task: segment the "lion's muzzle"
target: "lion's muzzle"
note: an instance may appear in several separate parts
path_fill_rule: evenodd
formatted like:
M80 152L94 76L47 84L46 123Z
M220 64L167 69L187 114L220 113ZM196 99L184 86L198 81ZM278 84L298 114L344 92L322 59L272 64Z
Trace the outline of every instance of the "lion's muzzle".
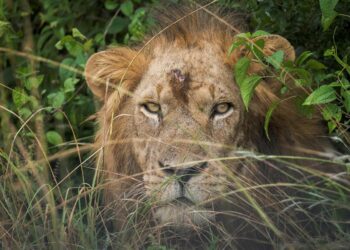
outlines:
M159 160L159 165L162 171L167 175L174 175L182 187L183 188L190 179L192 177L199 174L205 169L208 167L208 163L204 162L190 166L180 167L182 168L177 168L167 164L165 164L160 161Z

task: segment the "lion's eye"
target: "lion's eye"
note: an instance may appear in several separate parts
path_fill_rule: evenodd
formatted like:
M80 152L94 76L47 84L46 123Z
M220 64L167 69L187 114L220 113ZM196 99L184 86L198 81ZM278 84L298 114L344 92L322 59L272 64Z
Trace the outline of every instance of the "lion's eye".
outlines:
M212 116L221 116L228 115L233 109L233 105L230 103L224 102L226 103L221 103L217 104L213 107L212 114Z
M147 112L148 111L150 113L156 114L160 112L161 110L161 109L160 105L152 102L150 102L142 104L142 108L143 106Z
M214 111L219 114L223 114L227 112L230 108L230 105L227 103L222 103L220 104L219 104L215 106L215 110Z

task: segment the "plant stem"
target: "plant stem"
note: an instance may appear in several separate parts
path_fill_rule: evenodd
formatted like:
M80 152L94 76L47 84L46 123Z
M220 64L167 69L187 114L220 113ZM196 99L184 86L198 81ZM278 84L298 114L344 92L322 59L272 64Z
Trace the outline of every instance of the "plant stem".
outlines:
M29 4L27 0L22 0L22 9L25 14L24 19L24 37L22 47L23 51L31 53L35 52L34 51L34 42L32 25L30 17L31 9ZM45 136L44 121L43 116L40 112L34 119L35 129L36 134L41 145L41 149L39 145L36 145L36 150L35 155L37 161L43 158L47 151L47 146ZM38 88L31 88L31 95L35 97L37 101L37 106L32 108L35 110L40 108L41 98ZM31 69L32 74L35 75L35 61L28 58ZM47 173L45 177L48 177ZM44 149L44 152L41 150Z

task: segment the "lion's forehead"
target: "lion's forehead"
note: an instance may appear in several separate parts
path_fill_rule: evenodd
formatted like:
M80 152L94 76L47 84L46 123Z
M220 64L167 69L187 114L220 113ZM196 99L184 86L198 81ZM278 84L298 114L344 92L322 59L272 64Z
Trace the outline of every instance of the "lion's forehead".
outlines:
M142 99L147 98L167 101L165 100L178 99L180 98L189 99L189 105L194 104L206 108L209 104L218 99L230 99L235 98L237 91L233 83L233 76L229 66L225 65L224 60L225 55L222 55L219 49L208 45L201 48L182 48L170 47L166 49L155 51L154 56L149 65L139 85L135 91L136 95ZM186 82L186 86L182 86L178 91L174 90L174 84L171 79L175 71L184 76Z
M144 88L149 88L150 84L154 86L158 85L162 85L166 86L169 82L169 76L174 70L178 70L189 77L190 81L190 89L197 89L204 86L212 85L216 88L219 88L222 83L231 82L231 74L229 68L223 62L222 56L219 49L214 46L207 45L201 48L181 48L171 47L161 50L157 50L154 52L154 56L148 67L148 69L144 75L141 84L146 83Z

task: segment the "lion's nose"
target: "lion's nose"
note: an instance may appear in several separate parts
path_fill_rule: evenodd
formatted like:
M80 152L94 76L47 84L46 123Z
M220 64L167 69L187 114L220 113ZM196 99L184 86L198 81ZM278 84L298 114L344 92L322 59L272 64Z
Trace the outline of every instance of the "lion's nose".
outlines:
M180 183L185 184L194 176L196 175L208 167L208 163L206 162L202 162L198 164L190 166L178 168L175 167L167 164L163 164L160 160L159 165L162 171L167 175L174 175L179 178L178 179Z

